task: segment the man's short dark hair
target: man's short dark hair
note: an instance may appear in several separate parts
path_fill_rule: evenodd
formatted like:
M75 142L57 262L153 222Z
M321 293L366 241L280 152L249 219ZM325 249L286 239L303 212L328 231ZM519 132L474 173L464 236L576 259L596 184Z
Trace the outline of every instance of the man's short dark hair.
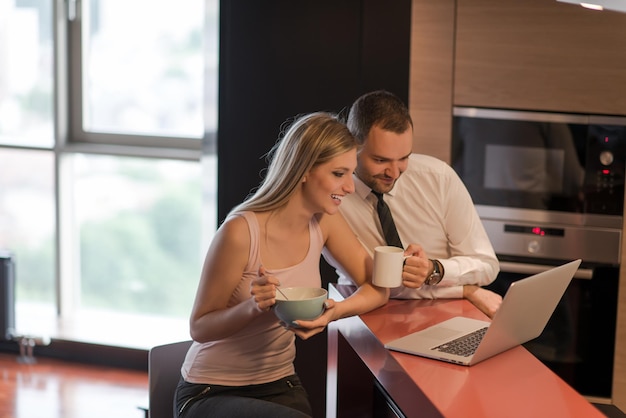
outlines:
M353 104L349 111L347 122L347 126L360 144L363 144L372 127L377 126L382 129L400 134L406 131L409 127L413 127L412 120L407 107L398 96L392 93L384 90L377 90L360 96Z

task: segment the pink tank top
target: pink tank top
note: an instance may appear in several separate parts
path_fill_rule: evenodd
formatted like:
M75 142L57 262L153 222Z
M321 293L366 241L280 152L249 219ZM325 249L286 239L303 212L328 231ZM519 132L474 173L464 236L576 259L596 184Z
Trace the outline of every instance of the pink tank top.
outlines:
M281 327L273 311L269 310L253 318L246 327L225 339L204 343L193 342L187 354L181 370L183 378L187 381L193 383L239 386L271 382L294 373L295 335ZM303 286L312 287L321 287L321 278L319 268L320 256L324 243L322 231L315 217L311 219L309 226L310 243L308 252L304 260L296 265L282 269L268 270L269 274L273 275L279 279L283 287ZM243 212L232 216L243 216L248 223L251 241L248 263L239 284L231 296L228 306L233 306L250 298L250 281L256 277L261 264L259 239L260 233L256 215L252 212Z

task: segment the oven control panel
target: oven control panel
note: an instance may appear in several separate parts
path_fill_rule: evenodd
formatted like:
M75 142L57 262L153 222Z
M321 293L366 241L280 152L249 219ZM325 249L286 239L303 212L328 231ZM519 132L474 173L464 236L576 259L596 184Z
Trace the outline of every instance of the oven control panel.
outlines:
M585 206L584 213L590 213L616 215L622 215L623 210L626 146L626 130L623 126L607 125L589 125L585 172L584 198Z
M525 257L538 259L567 260L581 258L584 262L608 265L616 265L620 264L621 229L586 227L567 225L549 225L519 221L510 221L487 219L482 218L483 224L496 253L516 257Z

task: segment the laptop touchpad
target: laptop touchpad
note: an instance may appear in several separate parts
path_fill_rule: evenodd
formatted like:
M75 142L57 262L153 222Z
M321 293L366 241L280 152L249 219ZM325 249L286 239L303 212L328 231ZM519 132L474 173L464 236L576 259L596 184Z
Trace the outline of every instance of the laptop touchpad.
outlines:
M439 339L445 339L453 337L459 334L460 330L456 329L448 328L441 326L427 329L420 333L421 337Z

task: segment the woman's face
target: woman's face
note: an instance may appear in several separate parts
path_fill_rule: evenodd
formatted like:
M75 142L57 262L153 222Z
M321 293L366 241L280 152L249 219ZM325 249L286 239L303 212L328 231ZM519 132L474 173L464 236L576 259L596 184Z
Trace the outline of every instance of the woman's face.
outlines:
M305 176L302 189L304 198L307 205L309 205L314 213L325 213L332 214L336 213L343 197L350 193L354 192L354 183L352 175L356 167L356 148L330 159L328 162L316 166Z

